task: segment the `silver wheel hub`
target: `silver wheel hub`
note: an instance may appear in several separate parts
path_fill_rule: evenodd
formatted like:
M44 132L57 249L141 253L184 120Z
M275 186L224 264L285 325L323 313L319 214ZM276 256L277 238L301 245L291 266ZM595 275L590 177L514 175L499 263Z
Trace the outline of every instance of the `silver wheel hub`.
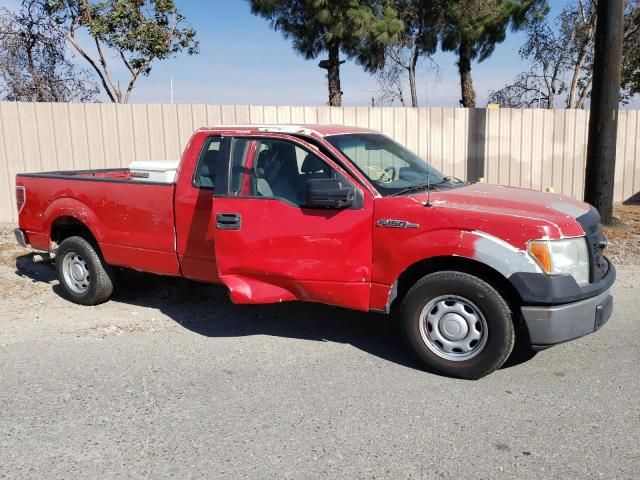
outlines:
M484 316L477 306L467 299L453 295L444 295L432 299L423 309L420 314L420 330L422 338L428 348L439 357L452 361L463 361L475 357L484 349L488 336L488 327Z
M72 275L75 281L82 281L84 277L84 270L82 266L77 263L71 267L72 271Z
M65 283L74 293L81 294L85 293L88 289L90 284L90 274L86 263L82 257L75 252L70 251L65 254L62 260L62 271Z
M468 324L462 316L456 313L447 313L440 319L439 326L441 332L446 339L452 341L460 340L466 337L469 329Z

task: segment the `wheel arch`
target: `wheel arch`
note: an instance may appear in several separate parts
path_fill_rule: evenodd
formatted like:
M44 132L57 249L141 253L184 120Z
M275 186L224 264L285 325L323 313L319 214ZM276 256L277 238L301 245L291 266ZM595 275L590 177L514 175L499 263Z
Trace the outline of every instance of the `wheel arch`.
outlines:
M83 238L93 245L97 245L97 240L90 227L75 217L67 215L61 215L52 222L50 230L50 237L53 242L59 244L67 238L74 236L78 236Z
M503 296L514 314L519 310L522 300L517 290L503 274L485 263L467 257L457 256L437 256L418 261L406 268L399 276L390 291L389 304L390 309L394 310L399 306L410 289L418 280L428 274L440 271L457 271L473 275L483 280L493 287Z
M43 215L46 228L49 234L50 241L58 244L66 238L76 235L84 238L97 248L101 240L103 232L101 222L93 210L87 204L72 198L66 197L57 199L48 206Z

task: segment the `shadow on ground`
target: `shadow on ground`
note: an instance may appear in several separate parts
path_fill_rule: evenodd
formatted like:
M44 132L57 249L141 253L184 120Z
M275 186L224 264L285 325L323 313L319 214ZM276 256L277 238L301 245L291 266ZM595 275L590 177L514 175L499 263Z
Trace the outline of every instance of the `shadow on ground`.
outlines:
M419 368L405 348L395 319L387 315L359 312L318 304L295 302L266 305L235 305L231 303L224 287L205 284L179 278L165 277L121 269L117 272L116 289L110 301L157 309L185 328L207 337L236 337L252 335L266 335L317 341L325 341L349 344L370 354L409 368ZM24 255L16 259L16 274L36 282L51 284L54 292L64 298L63 291L57 281L54 266L50 263L33 263L33 255ZM512 354L502 368L508 368L527 361L534 356L521 334Z

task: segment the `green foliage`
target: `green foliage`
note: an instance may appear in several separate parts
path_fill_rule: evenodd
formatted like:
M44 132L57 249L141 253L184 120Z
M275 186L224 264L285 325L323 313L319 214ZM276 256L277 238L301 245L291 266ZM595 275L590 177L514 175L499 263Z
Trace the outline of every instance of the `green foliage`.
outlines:
M476 99L471 76L471 64L473 60L483 61L493 53L496 44L504 41L508 28L516 30L529 23L540 19L546 15L548 8L546 0L439 0L442 4L444 15L441 39L442 49L446 51L455 51L458 56L458 69L460 74L461 94L461 105L468 108L475 107Z
M400 43L410 49L415 47L423 54L430 55L436 52L438 44L439 36L444 26L443 23L444 18L443 13L445 9L441 2L434 0L427 1L421 0L392 0L391 3L397 12L399 18L403 23L405 28L400 36L401 40Z
M405 101L403 90L404 85L408 79L411 102L411 106L418 107L417 86L417 66L424 60L436 52L442 27L443 7L436 1L408 0L387 0L404 26L404 29L399 33L397 42L384 46L384 62L377 61L369 70L375 72L379 87L376 98L379 103L392 103L398 100L403 106Z
M185 16L177 9L174 0L42 0L48 13L61 31L65 32L69 40L78 53L89 62L101 79L105 89L113 101L122 101L126 102L135 82L140 75L149 75L154 61L167 59L183 51L192 54L198 53L198 43L193 29L185 25ZM130 78L126 93L121 92L109 69L109 60L102 49L108 49L116 51L130 73ZM91 56L86 48L81 46L76 34L79 29L84 29L94 41L98 51L97 58Z
M164 59L183 50L187 50L189 54L197 53L197 42L195 42L195 31L191 28L177 28L186 18L177 11L174 2L170 0L144 1L116 0L98 2L90 6L90 14L85 16L88 28L92 36L104 41L106 45L117 50L128 52L132 56L130 63L133 68L145 68L144 74L148 74L150 69L149 59Z
M371 55L372 51L380 52L380 46L396 42L403 27L394 10L378 1L370 0L249 0L252 12L270 21L273 28L292 41L295 50L308 59L316 58L322 53L328 51L331 45L337 45L348 56L355 59L366 68L374 68L380 56Z
M501 43L506 37L507 29L516 30L529 23L545 16L548 10L547 0L456 0L458 1L444 1L445 15L442 34L442 48L446 51L459 51L461 45L466 44L470 46L471 60L476 59L482 61L490 56L493 52L497 43Z
M640 93L640 1L636 0L629 0L625 12L625 31L623 49L623 61L621 73L622 93L621 95L623 103L628 103L631 97Z

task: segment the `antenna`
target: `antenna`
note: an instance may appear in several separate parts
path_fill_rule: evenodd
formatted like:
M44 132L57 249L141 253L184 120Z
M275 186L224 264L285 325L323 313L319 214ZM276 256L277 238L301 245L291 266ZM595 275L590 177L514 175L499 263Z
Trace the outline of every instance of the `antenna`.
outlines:
M431 174L427 173L427 200L425 204L423 205L426 207L431 207L432 205L430 201L430 194L431 190L430 183L430 175Z

